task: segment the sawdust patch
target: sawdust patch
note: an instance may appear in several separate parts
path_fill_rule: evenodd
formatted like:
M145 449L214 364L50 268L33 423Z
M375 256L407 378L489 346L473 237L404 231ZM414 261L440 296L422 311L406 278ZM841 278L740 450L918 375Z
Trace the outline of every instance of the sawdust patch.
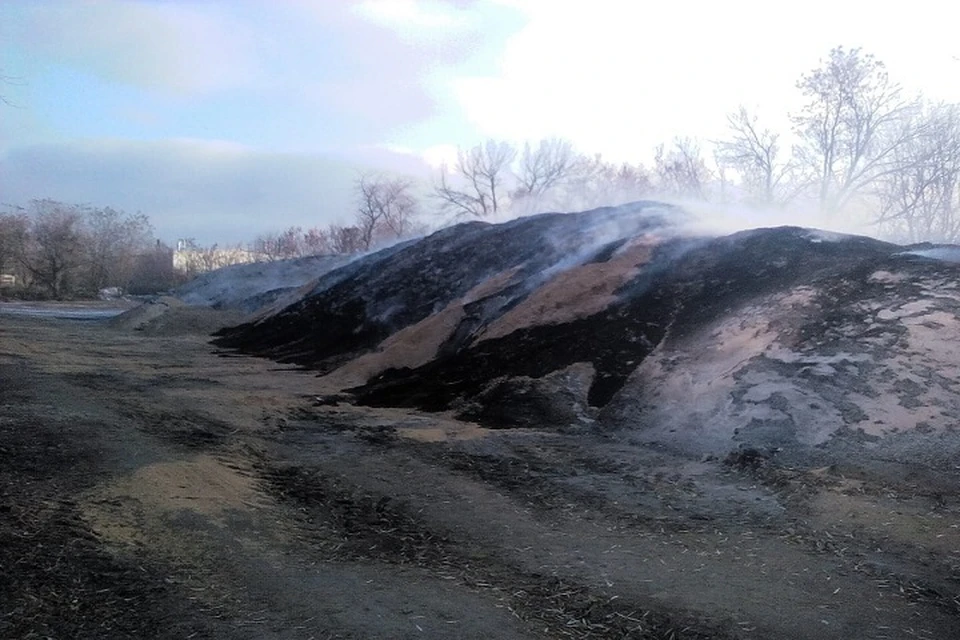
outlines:
M445 426L420 427L399 429L396 435L420 442L426 442L430 443L481 439L490 434L490 430L468 422Z
M412 368L422 366L435 358L440 347L454 332L465 316L464 305L496 294L507 285L518 269L512 269L500 273L486 280L467 292L465 296L452 302L440 311L415 324L400 330L382 342L375 352L362 355L320 379L323 384L339 389L365 384L371 378L389 369Z
M138 544L152 538L150 531L159 528L170 518L186 511L199 515L211 522L222 524L226 515L231 512L254 509L265 504L263 496L256 490L254 480L251 476L208 455L199 455L188 459L147 465L107 486L98 488L85 502L84 513L94 531L103 538L122 544Z
M189 306L177 298L169 297L162 297L134 308L110 320L109 327L123 331L133 331L152 336L171 336L193 334L209 334L223 327L238 324L244 319L244 315L236 311L226 311L205 307Z
M478 342L502 337L521 329L538 325L561 324L598 313L616 301L615 291L627 283L638 274L640 266L649 262L656 241L649 237L645 236L633 240L606 262L585 264L561 272L536 290L523 302L488 326L479 336Z
M876 540L892 540L900 544L923 547L930 551L950 556L960 549L960 526L956 522L954 513L933 511L929 505L917 500L905 499L899 500L861 493L855 488L851 491L826 490L818 494L812 499L810 512L813 522L819 526L847 527Z

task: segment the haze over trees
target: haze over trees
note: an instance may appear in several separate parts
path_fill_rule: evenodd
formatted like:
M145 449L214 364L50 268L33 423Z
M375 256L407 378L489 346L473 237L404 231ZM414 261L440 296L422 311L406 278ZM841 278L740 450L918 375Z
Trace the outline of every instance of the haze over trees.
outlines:
M556 137L516 144L493 139L459 150L456 160L438 170L431 184L420 184L410 178L372 173L359 176L354 184L355 205L342 222L306 228L298 226L261 234L246 245L201 247L188 239L178 252L155 241L149 219L143 215L43 200L0 214L0 273L45 296L91 295L106 287L148 290L168 289L179 278L239 261L266 261L320 255L364 253L423 233L430 228L470 219L493 221L544 211L575 211L655 197L682 202L694 200L781 214L776 223L795 215L799 224L808 224L813 211L824 224L851 220L872 225L874 235L901 242L960 242L960 105L934 103L906 94L877 58L856 48L837 47L795 83L804 103L798 111L783 115L790 128L772 129L757 112L742 105L727 116L727 135L709 142L680 136L656 146L644 162L611 162L600 155L581 152L570 141ZM179 275L174 268L175 252L182 263Z
M354 183L355 208L350 224L334 224L306 229L299 226L292 226L282 231L262 234L255 238L248 248L258 260L270 261L319 255L346 255L364 252L422 234L426 229L421 220L421 205L415 194L415 184L406 178L375 174L363 174Z
M797 112L785 114L792 126L781 132L766 126L756 113L743 106L727 116L728 134L720 140L700 141L682 136L654 148L649 168L641 163L613 163L578 152L569 141L554 137L519 147L494 139L459 151L456 162L439 170L431 196L452 220L473 219L495 220L538 211L570 211L650 197L703 201L750 207L757 210L795 212L801 220L814 211L823 224L850 220L874 226L874 234L905 242L960 242L960 106L925 102L921 96L908 96L889 75L883 63L859 48L836 47L815 68L800 77L796 85L805 102Z
M727 116L727 136L710 142L680 136L653 148L650 164L607 162L602 156L584 154L562 137L526 142L521 146L494 139L458 151L457 159L439 170L420 209L433 208L446 216L446 222L473 219L492 221L542 211L572 211L647 198L703 201L793 215L803 224L812 212L822 225L855 221L851 226L873 225L873 234L902 242L934 241L951 243L960 239L960 106L927 103L919 96L907 96L899 84L890 78L883 63L862 50L836 47L814 69L801 75L795 86L805 101L797 112L784 114L791 127L780 132L765 124L755 112L742 105ZM358 224L354 243L340 243L343 250L365 250L374 245Z

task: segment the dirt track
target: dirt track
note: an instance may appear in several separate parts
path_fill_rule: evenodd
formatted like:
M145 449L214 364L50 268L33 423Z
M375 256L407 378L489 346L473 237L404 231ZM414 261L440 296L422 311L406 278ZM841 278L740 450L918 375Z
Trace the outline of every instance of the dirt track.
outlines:
M263 360L216 352L202 337L151 337L114 331L99 323L0 316L0 638L817 638L960 638L960 493L957 488L881 483L855 469L785 469L749 456L727 462L676 459L632 444L623 434L487 431L440 416L314 402L324 392L315 376Z

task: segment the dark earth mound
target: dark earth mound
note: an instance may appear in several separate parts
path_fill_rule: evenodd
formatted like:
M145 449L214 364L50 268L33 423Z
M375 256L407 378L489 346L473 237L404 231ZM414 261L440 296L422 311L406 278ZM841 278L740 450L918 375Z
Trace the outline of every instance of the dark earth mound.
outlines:
M960 372L960 264L873 239L792 227L750 230L722 237L693 237L682 232L685 213L653 203L569 215L551 214L520 219L504 225L468 223L375 255L328 274L300 301L259 321L225 331L216 343L318 370L330 386L349 391L360 405L444 411L491 428L603 428L687 455L725 457L749 449L801 464L833 464L866 451L890 461L922 458L932 474L954 475L950 461L959 448L960 394L951 372Z
M471 222L440 231L418 242L391 247L325 275L306 297L268 318L221 332L216 344L287 362L296 363L327 372L354 356L371 349L396 331L421 321L492 277L513 270L505 289L485 300L491 308L482 309L485 314L495 317L527 295L552 273L577 264L604 257L630 237L684 220L684 212L658 203L638 203L621 207L600 209L580 214L542 214L499 225Z
M745 232L716 240L670 240L660 245L650 263L617 293L618 301L599 313L564 324L550 324L521 329L506 336L466 346L446 358L439 358L416 370L388 371L356 391L361 402L379 406L415 406L432 410L447 409L456 398L476 394L492 380L501 376L528 376L536 378L578 362L590 362L597 372L587 399L592 406L605 406L643 359L669 334L672 339L680 338L720 316L732 313L753 298L805 284L814 284L874 269L898 247L865 238L851 237L838 242L814 242L807 231L794 227Z

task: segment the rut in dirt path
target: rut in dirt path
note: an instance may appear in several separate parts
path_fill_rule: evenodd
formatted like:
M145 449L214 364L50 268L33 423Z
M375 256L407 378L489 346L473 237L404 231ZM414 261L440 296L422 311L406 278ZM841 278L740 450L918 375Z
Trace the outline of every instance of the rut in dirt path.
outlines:
M422 445L403 436L404 428L384 425L362 411L352 416L349 408L318 408L299 422L290 422L280 438L289 446L282 457L295 461L280 484L287 498L309 502L320 523L331 520L323 509L331 496L353 495L372 522L384 519L383 529L402 538L370 542L371 554L394 552L402 559L422 548L432 550L439 567L449 571L445 553L458 555L474 569L521 581L526 574L555 577L596 597L643 610L668 612L668 618L706 622L707 633L746 638L879 638L907 636L937 638L960 629L960 609L949 590L938 592L916 586L926 568L920 560L892 550L886 559L902 562L901 575L873 572L867 562L870 540L830 544L831 529L803 526L801 486L811 478L798 473L792 486L767 486L751 473L708 463L693 463L615 441L594 440L591 436L503 432L485 439ZM415 517L404 529L391 520L398 514ZM439 541L422 539L424 532L446 536ZM351 536L343 538L345 554L354 548ZM322 459L312 459L311 450L323 452Z
M90 353L111 335L81 332L68 347L78 352L74 359L55 348L60 334L52 324L39 328L25 324L0 350L5 361L19 358L9 347L38 356L32 370L17 364L19 385L4 384L4 407L24 411L24 420L0 419L0 453L21 463L2 468L4 498L15 518L12 529L0 529L19 553L1 588L11 595L0 612L5 637L48 635L53 637L366 638L447 638L451 622L459 623L458 638L538 638L492 600L412 567L395 567L374 562L319 562L309 540L293 540L288 515L257 489L247 458L250 447L239 444L255 427L241 406L217 419L209 414L217 405L207 386L157 385L156 366L182 359L189 344L167 343L167 358L158 362L154 351L138 365L127 358L118 368ZM249 382L245 363L227 363L201 350L196 356L215 370L224 369ZM132 344L125 344L128 357L138 355ZM61 457L47 456L50 450L64 453Z
M142 625L218 638L559 638L946 638L956 636L958 616L948 602L909 587L860 562L870 537L830 546L827 535L843 531L836 512L816 511L818 497L858 501L859 514L880 503L838 491L804 471L779 469L767 479L757 470L681 458L619 438L599 438L585 430L551 433L531 431L491 432L436 416L350 406L309 407L316 379L251 358L218 358L201 340L135 339L55 323L39 326L1 320L0 355L12 383L0 402L21 411L19 426L0 443L21 464L3 485L24 521L23 505L47 519L34 520L31 531L53 531L42 549L77 548L70 558L46 557L57 580L77 575L117 575L114 583L55 592L77 597L86 618L68 617L53 599L17 630L70 630L49 635L78 638L75 625ZM927 585L949 578L949 566L927 566L906 539L883 557L901 577L927 570ZM128 621L118 621L106 604L121 595L146 604ZM939 520L906 510L895 524L934 525L956 515L948 501ZM901 496L889 504L900 511L924 505ZM24 428L48 437L23 440ZM24 574L36 579L36 563Z

